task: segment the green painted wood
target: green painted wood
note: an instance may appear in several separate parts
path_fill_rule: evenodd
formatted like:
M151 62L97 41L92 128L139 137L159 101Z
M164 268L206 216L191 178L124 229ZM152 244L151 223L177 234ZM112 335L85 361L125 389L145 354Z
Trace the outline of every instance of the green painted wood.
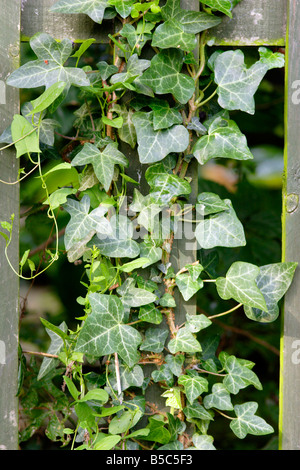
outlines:
M300 47L300 0L289 0L287 42L286 58L287 62L286 71L286 86L285 145L285 169L283 195L283 261L289 261L300 262L299 234L300 230L300 210L299 206L300 188L300 160L299 156L300 140ZM300 282L300 267L298 267L291 287L285 296L282 328L281 351L280 396L280 448L284 450L300 450L300 406L299 401L300 379L300 315L299 304Z
M1 270L0 287L0 449L14 450L18 448L18 401L16 396L18 380L18 340L19 318L19 280L8 264L4 255L4 239L0 236L0 266ZM19 112L19 95L18 90L5 86L5 80L12 71L19 66L20 36L20 2L16 0L2 0L1 6L6 15L0 15L0 134L11 123L13 115ZM15 213L15 219L13 235L13 241L9 249L10 260L14 267L18 270L19 258L18 220L19 216L19 185L6 185L0 182L0 221L9 221L11 214ZM0 152L0 179L5 181L12 182L18 178L18 163L15 157L15 152L11 148Z
M218 27L212 29L209 35L212 42L216 45L285 45L286 19L286 0L243 0L235 7L232 19L226 17ZM42 31L47 32L57 39L69 38L73 40L83 40L87 38L95 38L98 43L107 43L107 33L112 31L113 25L105 22L101 25L96 25L87 15L50 13L49 9L57 0L22 0L22 40L27 41L36 33Z

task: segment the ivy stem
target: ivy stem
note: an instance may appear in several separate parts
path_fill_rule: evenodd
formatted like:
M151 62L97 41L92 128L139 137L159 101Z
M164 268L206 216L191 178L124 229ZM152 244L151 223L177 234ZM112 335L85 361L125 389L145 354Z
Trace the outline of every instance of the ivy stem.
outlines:
M240 303L238 304L234 307L224 312L214 315L208 317L208 319L211 319L209 320L216 318L226 315L233 312L234 311L240 308L240 307L244 304Z
M206 99L203 101L198 102L196 101L195 103L197 107L198 108L202 106L208 102L214 97L217 92L217 87L212 94Z
M217 409L214 410L216 411L221 415L230 420L234 420L237 418L231 417L229 416Z

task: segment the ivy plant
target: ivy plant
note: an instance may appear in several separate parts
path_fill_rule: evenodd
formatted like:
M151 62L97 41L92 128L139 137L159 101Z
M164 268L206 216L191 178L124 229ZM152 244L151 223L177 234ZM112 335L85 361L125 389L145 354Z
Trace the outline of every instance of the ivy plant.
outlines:
M182 297L183 306L211 283L223 302L229 302L224 315L238 310L251 321L269 323L279 316L279 303L291 284L297 263L277 263L261 266L239 260L225 267L216 277L196 258L174 269L172 251L176 237L184 239L183 221L192 226L195 244L203 251L219 247L236 248L247 244L245 232L231 201L211 192L194 193L198 167L215 158L243 161L254 158L246 139L231 115L232 110L253 114L255 109L254 94L267 71L284 66L284 55L262 47L258 48L258 57L251 65L247 64L242 50L213 50L207 46L206 31L219 24L225 15L231 17L237 0L200 0L199 11L181 9L179 0L168 0L162 7L157 0L58 0L50 11L67 14L87 14L97 25L113 18L116 30L109 35L111 59L99 58L96 67L81 65L81 57L95 41L91 37L77 47L69 38L58 41L45 32L37 33L29 42L37 59L25 63L8 77L7 84L19 88L45 87L38 98L23 104L22 111L3 133L0 140L8 146L15 145L17 157L26 162L20 180L35 172L41 185L36 211L46 209L56 234L54 246L49 243L43 263L36 267L29 250L22 254L18 276L33 280L60 257L58 217L64 212L63 250L69 262L83 265L82 281L86 294L77 298L76 328L71 330L65 322L57 325L41 318L50 339L50 346L40 366L32 359L29 368L21 350L19 395L29 424L21 433L20 440L25 442L40 426L45 425L48 438L77 450L142 449L215 449L210 423L216 420L227 420L229 429L240 440L251 434L259 436L273 433L273 428L257 414L258 402L239 400L239 391L251 386L260 391L262 387L252 362L223 351L204 354L202 346L203 331L209 332L214 316L186 313L184 322L179 323L176 298ZM57 139L59 109L73 90L77 97L73 135ZM14 215L1 224L7 254L11 239ZM155 383L158 398L163 397L165 404L162 408L149 400L149 392ZM51 151L59 153L62 160L46 165ZM53 384L60 377L62 390ZM47 403L46 395L54 398Z

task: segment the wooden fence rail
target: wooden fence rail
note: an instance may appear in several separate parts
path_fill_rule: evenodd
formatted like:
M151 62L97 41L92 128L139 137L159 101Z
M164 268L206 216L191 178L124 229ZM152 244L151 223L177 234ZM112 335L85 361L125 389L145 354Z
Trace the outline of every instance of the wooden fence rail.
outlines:
M236 46L256 46L260 45L277 46L286 46L286 130L285 173L283 197L283 258L287 261L300 261L300 247L299 234L300 222L298 209L300 169L299 165L300 131L300 93L296 94L300 81L300 0L243 0L234 10L233 19L225 18L221 25L209 31L209 45ZM36 33L42 31L48 33L56 39L68 38L79 41L92 37L99 43L107 43L107 34L111 31L112 25L97 25L85 15L66 15L50 13L49 9L57 0L2 0L1 5L3 13L0 17L0 134L9 125L14 114L19 112L19 92L13 88L5 86L5 80L12 71L19 66L20 54L20 43L27 41ZM18 324L19 320L18 297L19 284L18 279L12 272L3 255L4 240L0 240L0 266L1 270L0 287L0 449L18 449L18 403L16 397L18 366ZM285 301L285 312L283 318L281 363L280 432L282 449L300 449L300 405L298 398L300 387L300 367L295 354L300 347L300 314L298 306L298 298L300 291L300 275L297 271L294 281ZM14 240L9 251L13 264L17 270L19 256L18 245L19 185L6 186L0 183L0 220L9 220L11 213L15 214ZM11 149L0 152L0 180L11 181L17 180L18 168L14 153ZM196 8L197 0L184 0L181 6L191 9ZM196 309L195 302L189 308Z

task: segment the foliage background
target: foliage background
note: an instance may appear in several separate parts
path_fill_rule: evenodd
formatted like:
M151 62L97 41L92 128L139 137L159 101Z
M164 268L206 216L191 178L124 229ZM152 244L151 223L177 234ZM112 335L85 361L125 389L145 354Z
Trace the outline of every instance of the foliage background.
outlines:
M256 112L254 116L239 112L232 112L231 115L247 138L249 146L255 157L254 161L228 163L210 162L203 167L199 176L199 191L214 191L223 199L229 196L244 227L247 240L246 247L231 249L213 249L213 256L219 257L219 267L225 259L224 270L235 260L252 262L261 265L281 261L281 185L283 162L283 128L284 124L283 95L284 70L276 69L268 72L255 96ZM40 320L40 316L57 325L64 320L71 329L76 323L75 317L80 315L76 298L85 292L80 283L84 271L81 265L70 264L66 257L62 256L43 275L36 278L33 284L22 281L20 296L21 305L20 342L24 350L47 351L49 339ZM263 391L256 391L252 386L239 392L241 401L259 401L260 413L276 431L278 424L278 402L280 318L270 324L251 322L240 310L216 322L214 326L216 335L219 339L219 347L228 352L255 362L255 371L263 384ZM277 436L248 436L242 441L238 440L221 419L211 425L216 447L226 450L277 449ZM24 224L21 217L20 250L34 249L46 241L52 228L45 212L33 212ZM76 94L76 88L72 87L64 106L59 108L58 120L63 124L59 131L64 136L71 132L74 114L79 98ZM223 302L215 293L213 286L198 294L198 311L208 311L212 315L228 309L228 302ZM96 61L109 59L109 51L105 45L93 45L81 60L83 65L95 65ZM30 209L28 202L39 195L35 193L37 186L32 176L21 188L21 215ZM20 445L23 450L56 448L54 443L37 431L32 438ZM22 90L22 102L30 101L40 94L41 89ZM23 44L22 61L34 60L34 54L28 45ZM61 228L68 221L68 214L61 213L58 220ZM255 54L254 49L243 48L247 58L250 62ZM53 152L47 156L56 159L61 157ZM38 266L39 260L39 251L33 259Z

